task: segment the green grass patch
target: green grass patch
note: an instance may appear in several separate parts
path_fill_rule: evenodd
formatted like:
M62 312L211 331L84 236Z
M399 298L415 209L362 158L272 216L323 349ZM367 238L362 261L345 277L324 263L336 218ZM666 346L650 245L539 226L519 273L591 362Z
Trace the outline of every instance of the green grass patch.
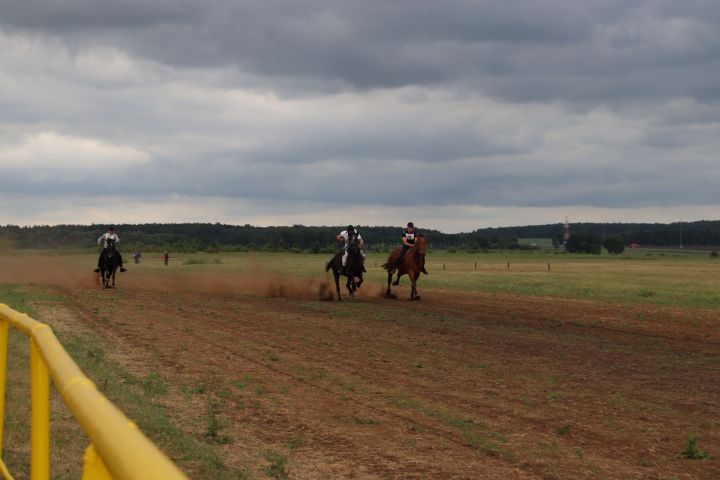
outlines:
M265 458L269 463L264 470L265 475L278 480L285 480L289 478L289 473L288 460L286 456L278 452L272 451L266 452Z
M688 438L686 445L680 454L680 457L684 459L696 459L705 460L710 458L710 456L707 452L700 449L698 445L699 440L698 440L697 436L693 435Z

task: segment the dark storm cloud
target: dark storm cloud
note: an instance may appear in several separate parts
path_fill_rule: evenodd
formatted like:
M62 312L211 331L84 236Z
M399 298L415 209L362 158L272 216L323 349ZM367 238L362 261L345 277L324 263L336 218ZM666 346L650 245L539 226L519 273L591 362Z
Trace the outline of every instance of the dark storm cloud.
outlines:
M63 33L70 33L80 31L96 31L103 28L138 28L162 24L177 23L186 23L198 18L201 7L197 2L172 0L156 0L151 2L140 0L129 0L118 2L111 0L80 0L46 1L4 0L0 9L0 24L9 27L22 28L40 31Z
M0 26L58 35L74 45L100 41L170 65L203 67L233 65L250 74L257 75L284 94L294 94L305 87L335 89L340 85L359 89L408 85L457 84L510 100L599 101L640 96L662 96L717 97L720 71L716 56L720 48L720 3L713 1L600 0L587 2L560 0L538 2L516 1L342 1L288 0L277 2L229 1L194 2L165 0L124 2L81 0L62 2L28 2L16 0L3 5ZM304 79L293 86L286 78Z

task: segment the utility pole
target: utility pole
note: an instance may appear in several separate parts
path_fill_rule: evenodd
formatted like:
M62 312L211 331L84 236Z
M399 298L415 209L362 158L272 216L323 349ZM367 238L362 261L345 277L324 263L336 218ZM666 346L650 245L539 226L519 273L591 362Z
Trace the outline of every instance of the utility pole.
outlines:
M682 229L682 225L680 225L680 243L679 248L682 249L683 249L683 244Z

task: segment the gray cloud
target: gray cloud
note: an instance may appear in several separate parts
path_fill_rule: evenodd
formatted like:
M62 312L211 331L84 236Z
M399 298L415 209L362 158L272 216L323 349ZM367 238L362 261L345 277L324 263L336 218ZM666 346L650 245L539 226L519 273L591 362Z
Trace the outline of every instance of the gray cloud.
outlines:
M714 1L609 0L605 1L414 1L322 2L314 0L197 2L166 0L27 2L9 0L0 5L0 190L6 193L100 198L104 196L226 198L247 204L330 205L341 203L411 209L417 205L457 205L508 208L553 208L576 205L621 209L715 204L718 179L716 155L720 145L720 4Z
M543 2L447 1L333 2L287 0L282 2L214 1L201 4L185 1L121 2L78 0L66 3L13 1L3 7L0 25L59 37L77 48L101 42L168 65L201 68L232 65L249 74L264 77L282 94L293 95L303 88L303 81L290 86L282 79L305 78L313 88L389 88L407 85L465 84L488 94L516 101L547 100L601 101L640 96L686 96L700 98L717 97L720 6L715 1L661 2L647 0L578 2L570 0Z

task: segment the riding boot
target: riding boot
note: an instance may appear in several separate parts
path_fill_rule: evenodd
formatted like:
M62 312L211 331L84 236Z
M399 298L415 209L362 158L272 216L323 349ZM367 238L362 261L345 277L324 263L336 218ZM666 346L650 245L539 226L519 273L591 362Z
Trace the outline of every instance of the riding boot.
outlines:
M124 268L125 267L120 267L120 272L125 272L128 270Z
M421 268L421 272L425 274L426 275L428 275L428 273L424 266Z

